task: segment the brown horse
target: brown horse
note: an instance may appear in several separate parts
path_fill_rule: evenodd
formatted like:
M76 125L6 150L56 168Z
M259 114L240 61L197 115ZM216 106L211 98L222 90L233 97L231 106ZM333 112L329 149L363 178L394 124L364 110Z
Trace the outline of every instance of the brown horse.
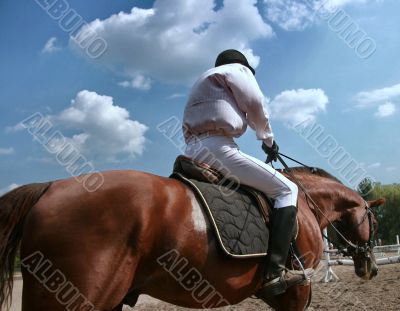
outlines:
M179 181L136 171L111 171L103 173L105 184L95 192L88 192L73 178L50 183L25 185L0 197L0 307L5 306L12 288L14 258L19 247L22 260L23 288L22 311L65 310L121 310L124 301L134 305L140 294L146 294L173 304L190 308L206 308L238 303L254 294L261 284L264 258L233 259L226 256L220 249L206 216L191 190ZM366 219L366 202L356 193L320 169L316 174L303 169L293 169L293 175L307 190L320 209L313 212L303 192L299 197L299 232L296 243L304 257L306 267L317 267L323 250L321 231L330 222L341 220L346 231L346 237L354 243L362 245L369 241L371 224ZM310 283L292 288L285 293L268 300L268 304L278 310L305 310L311 295ZM354 253L356 274L370 280L377 272L377 267L369 247ZM381 201L368 202L370 207L381 205Z

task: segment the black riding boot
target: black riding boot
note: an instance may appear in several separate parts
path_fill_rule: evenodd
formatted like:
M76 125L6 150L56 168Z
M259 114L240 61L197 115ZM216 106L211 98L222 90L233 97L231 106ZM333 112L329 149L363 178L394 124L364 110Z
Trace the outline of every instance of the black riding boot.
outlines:
M260 290L257 294L264 296L273 296L285 292L288 287L299 284L306 280L306 277L302 271L292 270L288 270L285 268L291 241L296 220L297 209L294 205L282 208L273 209L269 248L265 270L265 281ZM308 269L307 273L313 273Z

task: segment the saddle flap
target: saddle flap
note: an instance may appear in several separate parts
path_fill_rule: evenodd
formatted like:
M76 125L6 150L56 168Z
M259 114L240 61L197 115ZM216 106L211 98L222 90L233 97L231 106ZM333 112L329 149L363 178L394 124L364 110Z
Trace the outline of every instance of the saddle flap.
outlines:
M241 187L231 192L231 195L223 195L229 191L224 185L217 185L188 178L178 173L174 173L171 177L180 180L192 188L201 204L200 205L205 209L220 245L225 254L235 258L261 257L266 255L268 247L268 240L269 234L268 223L265 218L270 214L264 215L264 208L261 204L256 192L247 187Z

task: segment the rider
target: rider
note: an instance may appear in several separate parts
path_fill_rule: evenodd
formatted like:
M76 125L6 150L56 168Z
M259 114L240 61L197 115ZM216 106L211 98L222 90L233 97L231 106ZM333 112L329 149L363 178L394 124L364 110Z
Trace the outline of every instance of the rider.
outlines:
M263 109L264 97L254 76L256 72L249 64L245 56L237 50L226 50L219 54L216 60L215 67L202 74L193 87L184 111L183 130L187 146L185 152L186 156L205 163L227 175L234 176L243 184L250 186L264 193L274 201L269 248L261 292L268 296L280 294L284 292L286 288L304 282L304 275L285 268L294 226L296 221L298 189L296 185L269 165L242 152L233 139L239 137L245 132L248 125L255 130L257 139L262 140L262 148L268 155L268 161L276 161L279 149L274 137L268 118Z

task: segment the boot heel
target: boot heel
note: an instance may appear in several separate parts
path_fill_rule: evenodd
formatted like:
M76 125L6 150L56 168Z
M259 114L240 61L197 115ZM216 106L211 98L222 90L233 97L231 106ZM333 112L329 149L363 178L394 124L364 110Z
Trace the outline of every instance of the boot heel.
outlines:
M270 297L281 294L285 292L287 288L286 284L282 279L281 277L278 277L264 284L262 288L257 292L257 296L266 297Z

